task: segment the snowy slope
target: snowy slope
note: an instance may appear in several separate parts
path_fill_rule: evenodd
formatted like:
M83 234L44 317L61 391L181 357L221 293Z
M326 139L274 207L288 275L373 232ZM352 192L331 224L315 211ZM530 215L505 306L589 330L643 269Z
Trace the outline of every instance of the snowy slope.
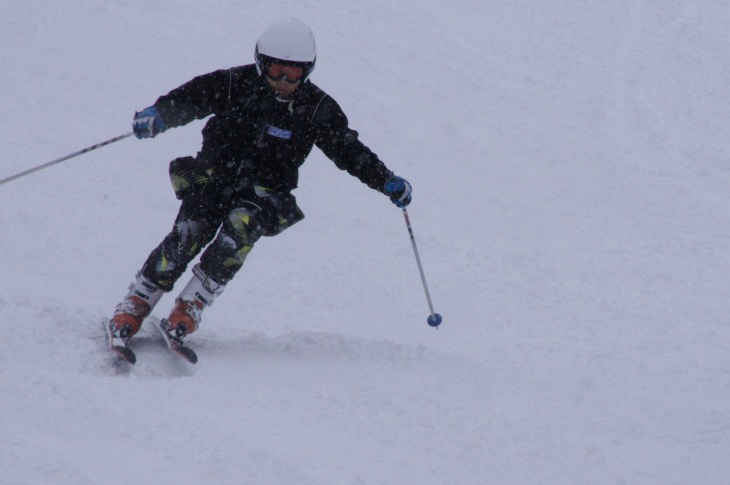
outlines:
M730 242L730 131L728 10L725 2L666 0L484 2L393 4L387 1L248 2L34 0L2 3L0 179L130 130L131 114L197 74L251 62L255 40L270 19L287 12L312 25L320 51L313 80L339 101L363 139L392 169L414 183L414 203L408 208L436 309L445 319L439 331L426 326L428 309L402 215L389 201L340 171L316 149L302 170L296 195L307 219L278 237L260 240L241 272L211 309L190 342L201 358L193 367L166 354L150 328L137 339L139 364L126 371L110 365L101 328L149 252L168 231L178 207L166 176L169 159L198 151L202 121L170 131L153 140L127 139L0 187L0 483L66 483L375 484L392 483L726 483L730 474ZM164 297L155 313L166 313L176 293Z

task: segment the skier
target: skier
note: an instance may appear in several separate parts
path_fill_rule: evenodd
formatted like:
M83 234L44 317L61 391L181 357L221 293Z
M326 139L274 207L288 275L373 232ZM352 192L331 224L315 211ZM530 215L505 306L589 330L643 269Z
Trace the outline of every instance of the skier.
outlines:
M134 116L133 129L137 138L150 138L171 128L213 115L203 129L203 144L196 157L181 157L170 162L170 179L181 205L171 231L149 256L107 326L113 349L127 344L165 292L170 292L191 261L205 248L188 284L182 289L168 318L161 328L169 342L182 346L184 338L198 328L204 307L210 306L241 267L259 237L277 235L305 217L291 191L297 187L298 170L315 145L341 169L356 177L368 186L386 195L400 208L411 202L411 185L404 179L394 175L372 151L360 141L337 102L309 80L316 61L315 38L307 25L293 18L284 18L270 23L256 43L255 63L201 75L173 90Z

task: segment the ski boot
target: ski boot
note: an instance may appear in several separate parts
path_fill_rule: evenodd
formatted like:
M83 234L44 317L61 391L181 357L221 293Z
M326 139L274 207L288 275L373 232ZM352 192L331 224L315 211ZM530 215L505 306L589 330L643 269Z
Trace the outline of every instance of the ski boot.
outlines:
M114 313L107 326L107 331L110 347L121 357L131 363L136 363L136 357L127 345L130 338L138 332L143 322L160 299L164 292L142 275L138 274L135 282L130 285L129 292L117 306Z
M216 283L212 280L196 265L193 269L193 277L176 299L175 305L168 318L160 321L158 328L163 335L169 348L184 357L192 363L197 362L197 357L193 351L184 345L184 338L195 331L199 326L204 308L211 305L216 297L223 292L224 286Z

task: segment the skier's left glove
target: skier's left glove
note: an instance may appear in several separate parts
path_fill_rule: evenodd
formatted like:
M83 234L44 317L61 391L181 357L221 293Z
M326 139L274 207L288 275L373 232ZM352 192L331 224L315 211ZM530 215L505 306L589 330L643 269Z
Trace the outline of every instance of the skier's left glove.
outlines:
M135 114L133 121L133 130L135 135L138 139L153 137L162 132L165 131L165 125L159 112L155 106L151 106Z
M394 176L387 180L384 186L384 193L389 196L391 200L397 207L402 208L406 207L411 201L412 188L409 182L401 177Z

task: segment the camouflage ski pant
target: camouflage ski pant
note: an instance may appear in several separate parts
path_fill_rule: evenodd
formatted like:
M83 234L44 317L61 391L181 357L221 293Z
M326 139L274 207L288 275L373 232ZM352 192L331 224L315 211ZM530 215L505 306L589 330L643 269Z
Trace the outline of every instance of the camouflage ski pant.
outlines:
M304 216L293 195L287 192L276 192L260 186L253 186L224 198L219 191L213 191L209 185L203 190L191 191L184 196L172 230L149 256L142 269L142 274L165 291L171 291L176 281L185 271L188 264L206 247L200 259L200 268L210 279L221 285L227 284L241 267L254 244L262 236L274 236L301 220Z

